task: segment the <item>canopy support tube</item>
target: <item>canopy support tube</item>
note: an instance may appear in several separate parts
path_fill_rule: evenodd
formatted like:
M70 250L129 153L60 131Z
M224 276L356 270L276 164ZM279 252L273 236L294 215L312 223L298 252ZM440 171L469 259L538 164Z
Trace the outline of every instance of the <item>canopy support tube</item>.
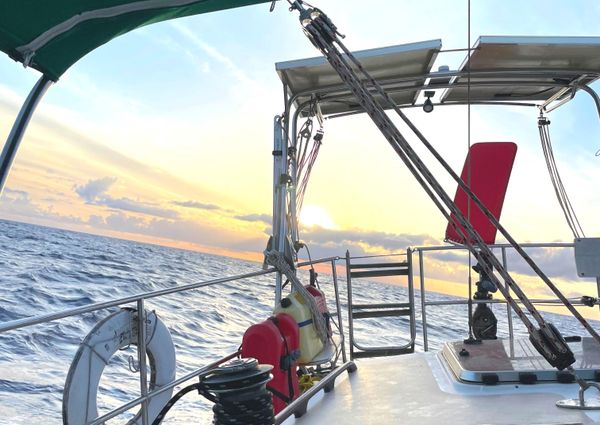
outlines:
M599 118L600 118L600 99L599 95L595 92L596 91L587 85L582 85L578 87L578 88L585 91L586 92L591 96L595 104Z
M31 91L23 105L17 117L0 156L0 195L3 189L13 161L23 136L35 109L40 100L53 81L45 75L42 75Z

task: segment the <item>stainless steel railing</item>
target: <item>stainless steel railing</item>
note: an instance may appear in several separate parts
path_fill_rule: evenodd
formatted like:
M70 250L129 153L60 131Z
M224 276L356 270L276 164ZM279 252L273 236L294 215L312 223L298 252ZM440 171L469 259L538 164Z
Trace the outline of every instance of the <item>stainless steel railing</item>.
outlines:
M427 253L450 251L456 250L461 251L468 251L464 247L456 245L444 246L416 247L411 250L418 255L419 283L421 298L421 312L423 340L423 350L429 351L429 343L427 331L428 327L427 318L427 306L460 305L469 305L469 299L437 301L427 301L426 274L426 269L425 258ZM574 249L574 243L526 243L520 245L524 248L541 249L553 248L560 249ZM502 299L481 301L473 300L472 303L501 303L506 304L508 333L511 341L514 339L514 328L511 307ZM497 244L489 246L495 251L499 252L503 266L508 270L509 263L507 255L507 251L513 248L508 244ZM561 304L558 299L549 298L547 299L532 299L533 304ZM583 305L578 299L571 300L573 304Z
M144 305L146 300L190 291L210 286L236 281L242 281L255 277L273 274L277 272L273 267L264 270L184 285L178 287L142 293L105 302L101 302L62 311L0 323L0 335L4 333L83 314L135 303L139 317L138 338L137 342L139 367L140 397L118 407L88 423L85 425L99 425L141 404L141 416L143 425L149 425L148 410L148 401L152 398L181 384L208 372L223 363L239 355L239 352L235 352L183 376L158 389L148 392L146 354L145 348L146 334ZM298 263L298 267L304 267L310 265L330 263L331 267L331 272L336 301L336 313L340 334L340 341L344 365L340 365L341 370L352 369L354 363L346 361L345 343L336 268L336 262L340 257L328 257L309 262ZM305 403L315 393L311 391L310 397L303 396L298 404ZM340 371L331 377L333 381ZM290 412L293 413L293 409L286 409Z
M135 303L138 311L143 315L145 311L144 305L147 300L173 294L183 293L210 286L236 281L243 281L251 278L277 273L275 268L184 285L178 287L142 293L106 302L101 302L62 311L0 323L0 334L87 313ZM235 352L183 376L156 390L148 392L145 372L147 368L144 341L146 340L145 327L141 326L138 330L138 351L140 390L139 397L114 409L85 425L98 425L140 405L142 410L142 424L148 425L147 404L151 398L204 374L221 364L239 355L239 352ZM318 264L328 264L331 268L331 278L335 295L335 315L338 322L343 363L335 369L330 378L326 378L318 387L304 394L277 417L277 423L281 423L285 418L292 414L302 412L308 401L318 390L332 385L336 377L344 370L354 371L355 367L353 362L347 360L345 341L345 333L342 321L341 305L336 262L342 258L336 256L298 264L299 267ZM433 301L427 301L426 256L431 253L457 250L467 251L461 246L431 246L409 248L408 257L418 256L418 266L413 268L410 279L414 279L413 274L418 267L419 286L421 295L420 300L423 341L423 350L429 351L427 308L435 306L464 305L469 303L469 299ZM521 245L525 248L546 248L573 249L574 243L530 243ZM504 267L509 268L507 250L511 249L511 245L499 244L491 247L499 253ZM507 305L507 321L509 337L514 338L511 307ZM535 299L531 301L538 304L559 303L556 299ZM503 300L486 300L485 303L507 303ZM383 256L363 256L362 258L374 258ZM140 324L145 321L141 316ZM470 301L476 303L485 301Z

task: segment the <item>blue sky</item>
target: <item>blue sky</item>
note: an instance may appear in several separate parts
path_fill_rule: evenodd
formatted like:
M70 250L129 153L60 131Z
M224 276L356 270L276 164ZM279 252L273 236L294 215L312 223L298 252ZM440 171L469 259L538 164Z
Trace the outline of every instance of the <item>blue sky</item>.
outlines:
M283 109L280 83L274 70L274 62L319 55L299 28L296 14L290 13L282 2L272 14L265 4L153 25L118 38L80 60L48 91L24 140L0 207L0 217L240 256L257 258L270 232L272 117ZM305 204L318 208L327 219L329 229L307 229L304 234L313 241L315 254L340 253L348 246L356 252L387 252L398 249L399 240L405 245L440 242L446 223L404 170L366 116L328 121L325 142ZM473 141L517 141L519 150L502 220L519 240L569 240L571 236L554 199L541 156L534 109L473 108ZM317 3L347 36L345 43L354 50L442 38L444 50L467 47L467 1L378 1L330 0ZM597 214L600 198L596 188L599 175L600 125L589 98L581 93L574 101L549 117L560 170L588 235L600 236ZM596 0L550 1L516 1L472 0L471 43L480 35L599 35L600 3ZM438 108L430 117L417 110L408 113L457 170L466 155L466 113L464 108ZM4 56L0 60L0 134L7 135L19 104L39 76ZM447 54L442 62L456 68L465 54ZM448 191L454 193L454 184L443 178Z

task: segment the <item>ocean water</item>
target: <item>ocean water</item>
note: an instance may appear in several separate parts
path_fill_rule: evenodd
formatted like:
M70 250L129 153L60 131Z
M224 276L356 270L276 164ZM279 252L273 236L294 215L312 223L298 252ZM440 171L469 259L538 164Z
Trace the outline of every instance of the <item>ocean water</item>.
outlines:
M0 220L0 323L45 314L145 292L257 271L261 264L236 259ZM69 367L80 343L97 322L118 309L113 308L0 334L0 424L62 424L62 392ZM154 311L170 330L176 349L178 378L236 350L247 327L268 317L272 308L275 277L268 275L198 289L147 301L146 308ZM100 383L98 406L101 414L135 398L139 393L138 375L130 371L129 358L136 355L135 349L126 349L113 356L105 370ZM444 340L465 338L467 328L466 307L447 306L427 309L429 349L438 348ZM355 321L355 334L358 340L369 345L399 344L409 336L408 321L404 318ZM163 424L209 424L212 416L209 403L192 392L173 408ZM406 299L406 289L402 286L357 280L352 288L356 303L401 302ZM582 330L573 319L558 315L546 314L567 335L582 334ZM331 275L320 273L319 281L328 299L330 310L334 311L334 295ZM342 296L343 322L346 326L345 280L342 272L339 281ZM506 307L494 306L500 323L506 323ZM124 423L136 413L135 409L108 423ZM427 300L447 300L453 297L428 292ZM418 348L422 349L421 317L417 314ZM517 335L525 335L524 329L515 322ZM505 326L500 325L499 336L506 335ZM417 306L420 295L417 290Z

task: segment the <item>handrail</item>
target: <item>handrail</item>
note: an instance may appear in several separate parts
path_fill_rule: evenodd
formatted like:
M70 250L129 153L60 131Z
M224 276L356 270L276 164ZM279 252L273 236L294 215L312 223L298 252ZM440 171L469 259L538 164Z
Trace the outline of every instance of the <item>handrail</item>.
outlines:
M427 306L437 306L460 305L469 305L469 299L462 299L460 300L452 300L430 301L426 301L425 304ZM471 303L476 304L507 304L506 300L502 299L491 299L489 300L471 300ZM530 299L531 302L535 304L553 304L562 305L561 301L557 299ZM579 298L570 298L569 301L576 305L584 305ZM521 304L521 301L515 300L517 303Z
M427 294L425 282L425 277L424 254L440 251L459 250L467 250L467 248L461 245L433 246L419 247L411 248L412 252L417 252L419 257L419 275L421 295L421 317L423 337L423 347L424 351L429 351L427 329L428 329L427 316L427 306L462 305L485 303L507 304L506 300L501 299L485 300L470 300L466 299L456 300L426 301ZM559 242L539 243L523 243L520 247L527 248L543 249L548 248L574 248L574 243ZM507 267L506 248L514 248L509 244L502 243L498 244L488 245L492 250L497 249L501 249L502 261L506 269ZM559 299L532 299L531 302L535 304L558 305L562 305ZM508 306L507 315L509 337L512 342L514 336L514 332L512 324L512 312ZM579 299L569 299L573 304L584 305ZM600 287L598 295L600 298Z
M43 323L58 320L64 318L131 303L139 301L191 290L222 283L270 274L276 271L273 267L268 269L245 274L199 282L172 288L142 293L110 301L96 303L59 312L19 319L3 323L0 323L0 334L8 331ZM339 260L339 257L328 257L312 261L308 261L296 264L299 268L314 264L324 263Z
M130 296L111 301L96 303L59 312L19 319L0 324L0 334L12 330L52 321L58 320L64 318L95 311L152 298L195 289L222 283L270 274L276 271L273 267L269 269L225 278L220 278L207 281L190 284L172 288L148 292Z
M218 284L266 275L276 272L274 268L264 270L189 284L174 288L163 289L134 295L110 301L96 303L59 312L20 319L0 324L0 334L8 331L57 320L68 317L126 304L137 302L166 295L188 291ZM152 398L198 376L239 355L238 351L183 376L156 390L142 395L90 422L85 425L98 425L119 415L139 405L144 405ZM423 260L424 254L428 252L456 250L466 250L463 246L456 245L444 246L432 246L411 248L408 252L409 257L418 252L419 258L419 269L421 288L421 305L424 351L428 350L426 310L428 306L461 305L469 303L467 299L431 301L426 300L424 264ZM342 257L336 256L298 263L298 267L330 262L334 279L333 283L336 294L336 311L335 315L341 323L341 310L337 282L336 270L337 262ZM350 362L346 362L343 329L340 322L344 360L343 365L335 371L331 378L301 397L295 407L300 406L321 389L329 382L333 385L333 381L337 375L348 368L355 366ZM528 248L571 248L575 245L571 243L553 242L555 243L526 243L521 246ZM352 258L373 258L390 257L400 255L408 255L405 253L361 256ZM533 299L532 302L543 304L558 304L558 300L548 299ZM499 300L472 300L475 304L484 302L502 304L507 302ZM507 244L496 244L489 247L501 249L505 257L505 250L511 246ZM292 414L295 409L285 409L286 415L278 415L279 420ZM512 329L509 336L513 338Z
M520 246L524 248L565 248L574 247L574 243L564 242L551 242L547 243L520 243ZM422 252L431 251L456 250L469 250L462 245L440 245L436 246L416 247L412 249L415 251L424 251ZM500 248L512 248L512 245L507 243L502 243L498 244L492 244L488 245L491 249Z
M376 255L354 256L349 257L351 260L356 259L365 259L378 258L396 256L407 256L406 252L401 253L380 254Z
M224 357L182 377L177 379L166 385L158 389L153 391L142 397L139 397L121 406L102 416L97 418L91 422L86 423L86 425L97 425L102 424L106 421L115 417L146 401L191 379L199 376L215 368L221 364L238 356L241 352L237 351Z
M264 270L188 284L177 287L141 293L109 301L95 303L62 311L0 323L0 334L10 331L96 311L133 303L137 303L138 310L144 311L144 301L150 299L172 294L193 290L218 284L267 275L276 272L276 268L269 268ZM192 372L150 392L146 391L145 370L144 335L138 331L138 346L142 347L138 354L140 365L140 396L85 424L88 425L99 425L137 406L142 405L142 422L145 424L149 423L147 416L147 404L150 399L194 378L198 377L225 362L240 355L239 350ZM330 263L332 268L333 283L336 299L336 314L341 337L342 356L344 363L329 379L333 382L336 376L344 370L355 367L352 362L346 362L345 343L342 321L336 270L336 262L341 258L338 256L333 256L310 261L305 261L297 264L298 268L324 263ZM307 400L314 395L312 391L310 396L302 399Z
M326 257L311 261L307 261L298 263L296 267L303 267L311 265L323 263L340 260L342 258L338 256L332 256L330 257Z

